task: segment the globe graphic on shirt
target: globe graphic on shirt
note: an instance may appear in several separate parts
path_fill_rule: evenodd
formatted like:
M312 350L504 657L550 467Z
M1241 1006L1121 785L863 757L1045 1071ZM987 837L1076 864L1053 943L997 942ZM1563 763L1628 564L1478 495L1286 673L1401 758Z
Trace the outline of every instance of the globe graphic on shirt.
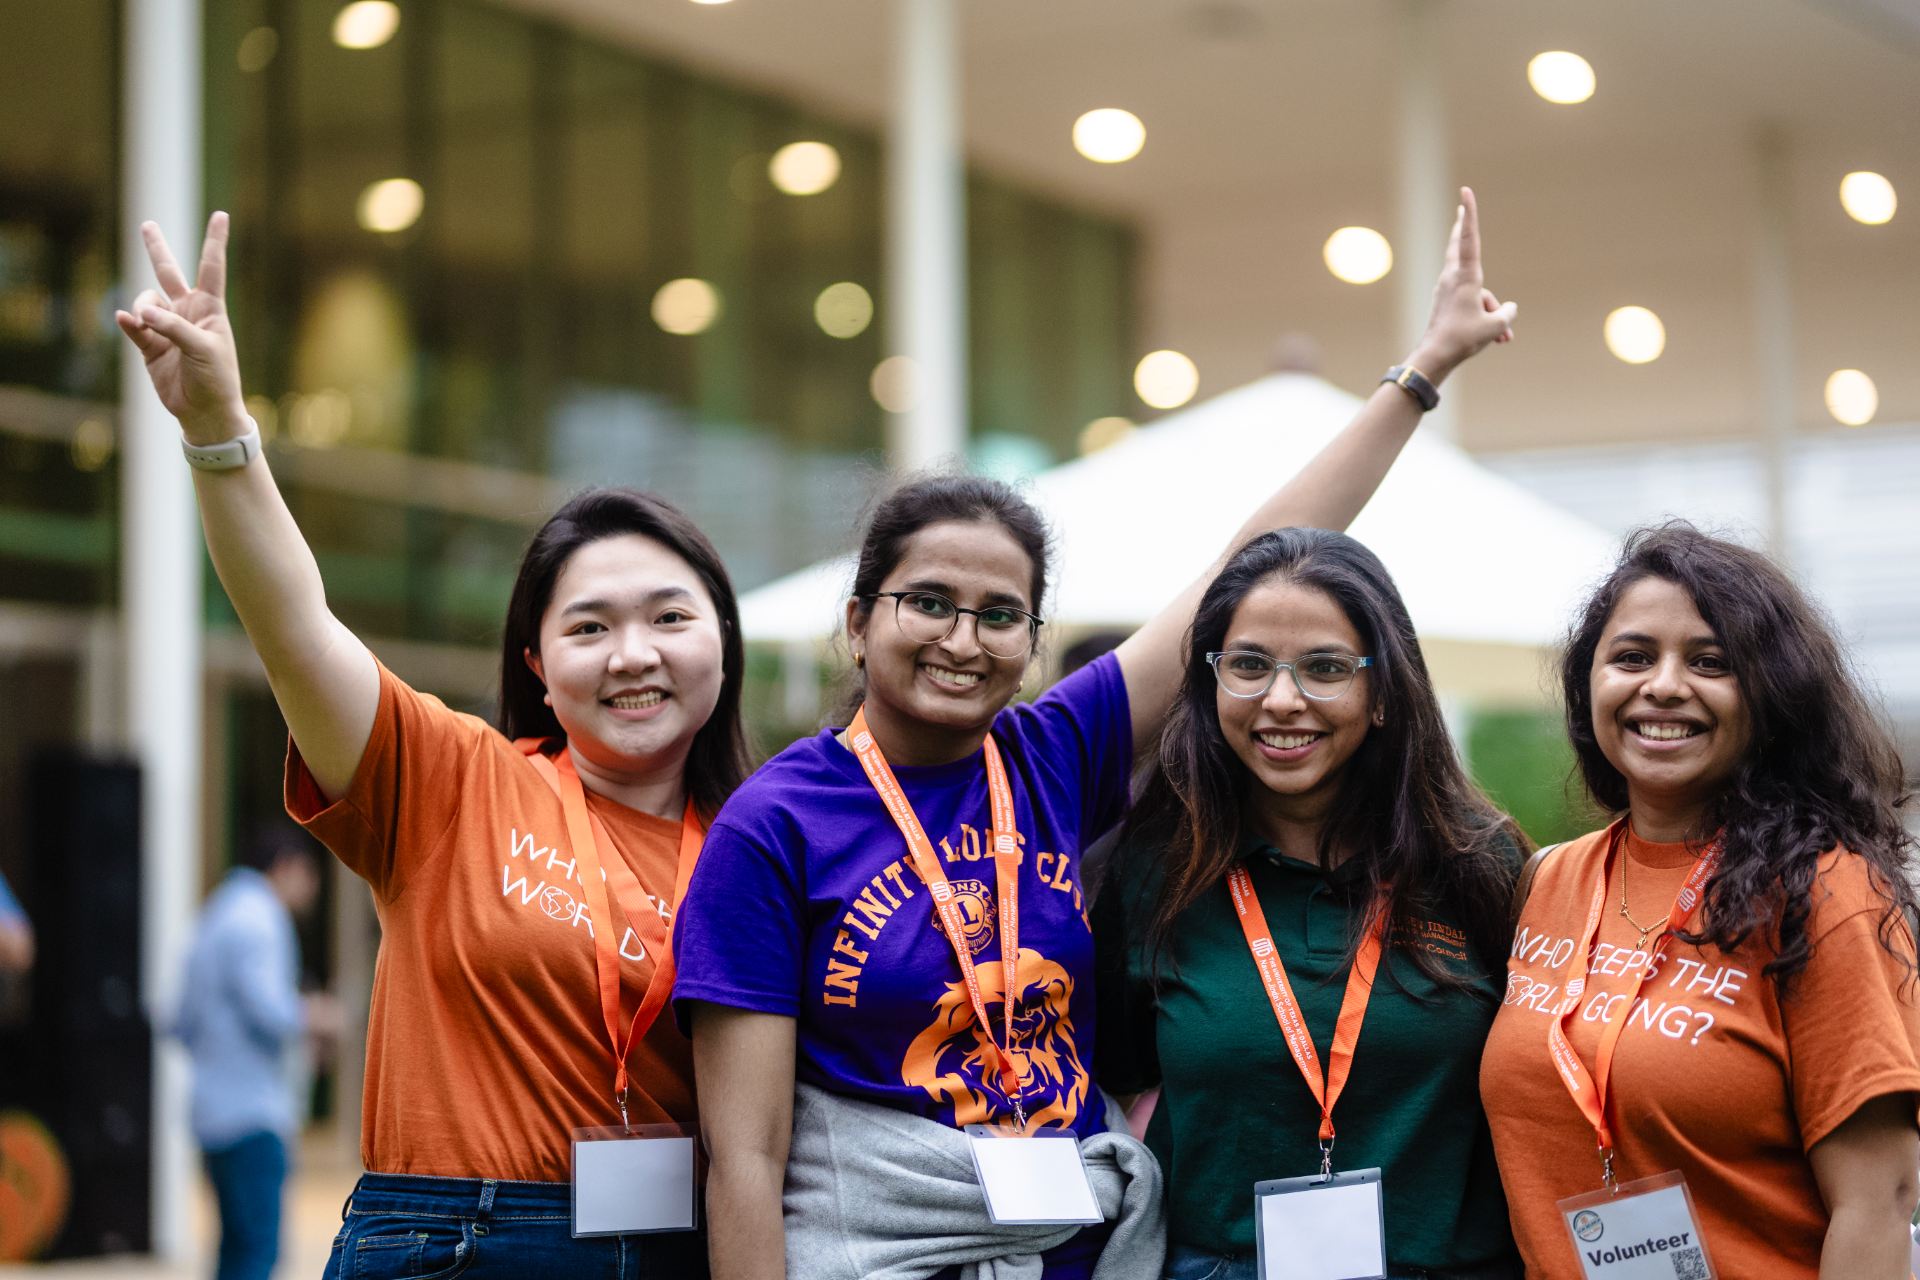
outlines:
M556 886L547 886L538 898L543 913L556 920L569 920L575 915L576 903L572 896Z

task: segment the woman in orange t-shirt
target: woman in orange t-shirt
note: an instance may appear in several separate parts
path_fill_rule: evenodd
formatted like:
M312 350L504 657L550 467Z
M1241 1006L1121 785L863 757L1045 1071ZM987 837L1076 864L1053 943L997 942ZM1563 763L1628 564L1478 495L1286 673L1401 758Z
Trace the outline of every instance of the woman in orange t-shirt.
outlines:
M1901 762L1820 613L1766 557L1676 522L1632 534L1616 567L1578 616L1561 668L1569 731L1589 791L1617 820L1540 858L1511 951L1506 996L1483 1056L1481 1086L1514 1227L1530 1277L1657 1274L1728 1279L1905 1280L1920 1153L1920 1013L1914 1001L1914 844L1898 817L1907 788ZM1604 1134L1619 1195L1560 1206L1602 1187ZM1692 1202L1671 1191L1633 1199L1677 1172Z
M657 498L624 489L593 489L572 499L537 533L522 561L504 627L500 731L406 686L330 613L316 563L271 478L245 403L223 299L227 216L215 213L191 286L152 223L141 228L160 284L115 319L144 357L157 394L181 423L209 553L265 669L290 732L287 808L370 885L383 930L369 1029L360 1179L334 1244L327 1277L462 1276L466 1279L706 1274L704 1233L635 1234L693 1215L692 1140L633 1147L593 1144L594 1161L574 1160L576 1130L695 1122L690 1045L662 1010L673 981L668 929L710 817L747 772L739 712L743 653L734 594L718 554L688 518ZM576 1225L610 1234L574 1238Z

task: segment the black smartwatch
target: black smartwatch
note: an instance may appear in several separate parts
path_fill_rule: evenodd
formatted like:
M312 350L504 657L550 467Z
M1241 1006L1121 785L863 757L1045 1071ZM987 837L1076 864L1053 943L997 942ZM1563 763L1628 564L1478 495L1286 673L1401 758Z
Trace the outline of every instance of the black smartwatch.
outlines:
M1420 371L1408 365L1396 365L1389 368L1380 380L1384 383L1390 382L1404 390L1420 407L1423 413L1432 411L1440 402L1440 395L1435 385Z

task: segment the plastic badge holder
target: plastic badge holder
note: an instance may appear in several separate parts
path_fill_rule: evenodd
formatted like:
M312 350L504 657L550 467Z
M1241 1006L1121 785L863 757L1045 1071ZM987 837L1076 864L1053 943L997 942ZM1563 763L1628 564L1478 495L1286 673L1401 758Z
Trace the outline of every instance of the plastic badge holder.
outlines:
M576 1129L573 1134L572 1220L574 1237L692 1231L698 1228L699 1190L705 1170L695 1125L663 1123Z
M1557 1205L1579 1258L1583 1276L1610 1280L1716 1280L1717 1275L1683 1175L1676 1170L1620 1184L1616 1192L1602 1189L1561 1200Z
M1324 1176L1314 1175L1258 1182L1254 1187L1256 1236L1261 1280L1387 1280L1380 1168L1370 1168Z
M1046 1131L1022 1136L1013 1126L972 1124L965 1127L989 1219L996 1224L1093 1224L1104 1220L1082 1158L1077 1137L1072 1132Z

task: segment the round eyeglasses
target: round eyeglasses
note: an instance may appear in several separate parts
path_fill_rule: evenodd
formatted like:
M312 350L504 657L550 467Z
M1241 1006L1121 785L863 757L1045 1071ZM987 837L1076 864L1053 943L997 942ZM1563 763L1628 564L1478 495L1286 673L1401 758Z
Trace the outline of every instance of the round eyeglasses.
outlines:
M951 635L963 614L975 618L975 635L980 647L989 655L1006 660L1028 656L1043 620L1028 612L1012 606L995 605L977 609L960 606L941 593L922 590L871 593L863 599L890 598L896 603L895 618L904 637L917 644L938 644Z
M1310 700L1328 701L1338 698L1348 687L1359 670L1373 665L1374 658L1335 653L1316 653L1304 655L1290 662L1277 660L1259 651L1233 650L1207 653L1206 658L1222 690L1232 697L1247 699L1263 697L1271 690L1282 669L1288 672L1302 695Z

